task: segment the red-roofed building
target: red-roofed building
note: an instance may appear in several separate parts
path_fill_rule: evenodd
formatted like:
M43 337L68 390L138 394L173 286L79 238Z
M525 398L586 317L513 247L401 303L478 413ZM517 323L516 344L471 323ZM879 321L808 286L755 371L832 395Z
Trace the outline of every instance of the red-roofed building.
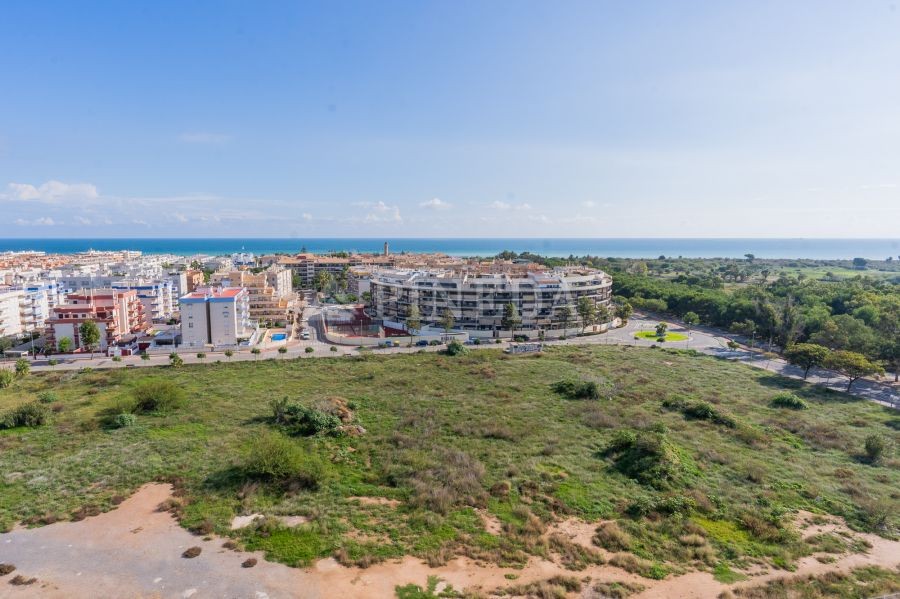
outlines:
M118 343L124 336L146 332L150 327L141 302L135 290L113 289L99 289L68 294L64 303L53 308L47 324L47 344L51 347L57 347L62 338L67 337L71 340L73 349L86 349L80 338L79 326L87 321L94 321L100 330L100 338L99 347L93 349L105 352L107 348Z

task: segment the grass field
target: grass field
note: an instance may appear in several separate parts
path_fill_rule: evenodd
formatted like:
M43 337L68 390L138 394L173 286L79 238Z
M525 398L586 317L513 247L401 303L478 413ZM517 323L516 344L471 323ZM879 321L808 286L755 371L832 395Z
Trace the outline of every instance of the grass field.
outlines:
M664 335L664 339L666 342L685 341L689 339L687 334L672 332L668 332ZM635 337L650 340L659 340L660 338L655 331L642 331L635 334Z
M664 349L586 346L553 348L540 355L514 358L487 349L456 357L426 354L222 364L31 375L0 391L0 412L52 391L55 397L43 397L53 416L46 426L0 430L0 529L21 521L36 525L107 509L146 481L169 480L177 486L183 525L202 533L231 534L243 547L267 550L269 558L298 566L332 554L345 564L368 564L407 553L437 565L459 554L501 564L523 564L528 557L567 550L541 538L549 522L572 515L588 520L616 520L602 528L596 542L609 550L632 552L635 570L653 579L698 566L731 577L729 569L760 561L785 568L814 549L787 524L797 508L844 516L853 527L892 536L900 524L900 470L889 454L877 465L862 458L866 436L876 433L895 446L900 440L900 416L886 408L711 357ZM366 432L360 436L290 434L274 421L270 401L284 396L310 407L328 401L348 407ZM246 454L251 443L262 435L276 435L303 450L310 476L273 480L248 475ZM132 426L109 428L112 417L131 406L134 389L149 380L170 380L186 394L186 404L165 414L140 413ZM289 528L272 520L235 532L228 528L234 515L255 513L308 516L309 523ZM592 381L601 399L571 399L550 389L559 380ZM789 389L810 404L806 411L771 407L772 396ZM482 508L502 523L501 531L488 532L476 508ZM575 569L597 557L572 550L570 562ZM360 496L400 501L359 501Z

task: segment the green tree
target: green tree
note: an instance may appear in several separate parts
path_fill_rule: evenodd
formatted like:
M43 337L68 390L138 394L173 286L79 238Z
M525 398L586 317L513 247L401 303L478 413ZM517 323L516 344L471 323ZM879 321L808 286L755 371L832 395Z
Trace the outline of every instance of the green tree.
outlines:
M230 359L234 354L233 350L227 349L224 353L225 357Z
M829 354L829 350L825 347L817 344L809 343L798 343L788 346L784 353L785 357L789 363L800 367L804 369L804 379L807 378L809 370L814 367L823 365Z
M89 320L79 324L79 335L82 346L88 348L90 352L91 359L95 350L99 345L100 339L100 329L94 321Z
M10 338L6 337L0 337L0 356L5 356L5 352L13 346L13 342Z
M602 325L610 322L611 318L611 312L609 308L606 304L598 304L596 310L596 322Z
M515 337L515 330L521 322L521 318L515 305L511 301L504 306L503 315L501 319L501 329L511 330L511 337Z
M854 352L843 350L839 350L830 353L824 362L824 366L829 369L836 371L848 378L848 383L846 391L849 392L853 383L860 378L871 375L883 374L883 370L880 366L871 362L864 355Z
M278 351L278 353L282 355L286 354L288 350L287 347L283 346L280 346L277 351Z
M413 303L409 307L406 318L406 324L408 332L414 337L417 336L422 326L421 314L417 304Z
M855 269L862 270L866 269L868 262L865 258L857 257L852 260L853 266Z
M251 350L251 354L252 354L257 357L260 355L261 351L258 347L253 347Z
M700 322L700 318L694 311L689 311L683 315L682 319L690 332L691 327L698 325Z
M169 356L169 361L171 366L177 368L183 366L183 360L176 352L172 352Z
M563 336L567 335L567 331L570 323L574 317L574 313L572 308L568 305L564 305L557 309L558 320L561 322L563 331Z
M453 329L455 322L453 315L450 309L446 308L443 313L441 319L441 325L445 332L445 335L449 335L450 331Z
M876 464L882 461L886 450L887 445L883 437L877 434L873 434L866 437L864 445L866 455L870 463Z
M587 327L592 325L595 321L596 317L596 306L594 301L589 297L583 296L578 299L576 306L577 311L582 323L582 333L584 333Z
M630 302L624 301L616 305L614 313L615 313L615 316L621 320L623 324L627 323L627 322L633 313L633 308Z
M24 377L28 375L30 371L30 364L28 360L24 358L18 358L15 363L15 370L16 376L20 377Z
M4 368L0 368L0 388L5 388L9 387L12 383L15 377L14 373L10 370Z
M319 292L324 292L330 285L332 281L332 276L328 271L324 270L320 270L314 277L314 288Z
M142 360L147 361L151 360L150 359L150 355L145 351L143 352L141 352L140 356Z
M656 336L659 338L663 338L666 336L668 328L668 324L664 322L661 322L656 325L655 330Z
M58 351L62 353L68 353L72 348L73 342L71 338L66 336L61 338L57 343Z

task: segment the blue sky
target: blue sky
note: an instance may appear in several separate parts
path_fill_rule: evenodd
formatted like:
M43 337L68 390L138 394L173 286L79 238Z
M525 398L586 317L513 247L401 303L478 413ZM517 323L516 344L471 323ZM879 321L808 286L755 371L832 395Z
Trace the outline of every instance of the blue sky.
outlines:
M252 236L897 237L900 230L900 12L894 2L339 2L3 2L0 13L0 237Z

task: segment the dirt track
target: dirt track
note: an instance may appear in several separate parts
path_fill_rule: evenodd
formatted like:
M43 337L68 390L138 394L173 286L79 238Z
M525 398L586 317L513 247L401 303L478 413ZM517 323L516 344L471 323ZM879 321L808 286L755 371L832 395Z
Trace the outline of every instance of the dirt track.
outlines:
M610 566L596 566L573 574L554 562L533 558L523 571L476 564L459 558L440 568L431 568L411 557L362 569L342 567L331 559L321 560L309 569L297 569L265 561L262 555L223 549L221 537L206 542L181 528L170 514L156 511L157 506L172 493L170 486L149 483L111 512L77 522L64 522L34 529L19 528L0 537L0 562L16 564L17 571L0 579L0 597L24 598L43 597L74 599L135 598L246 598L250 599L358 597L393 598L395 586L410 583L424 585L429 575L436 575L457 589L479 587L486 592L511 583L504 574L517 574L516 584L563 574L590 577L595 581L633 581L648 588L636 598L712 598L727 587L715 581L708 572L696 572L662 581L649 581ZM846 555L833 564L822 564L812 557L801 560L797 574L809 574L870 564L895 567L900 563L900 543L864 535L874 547L867 555ZM567 520L554 528L578 543L589 544L592 525ZM14 586L6 583L17 574L38 579L30 586ZM192 560L181 557L182 551L193 546L202 547L202 554ZM751 584L788 574L776 571L753 578ZM254 568L241 568L242 561L255 556L259 562Z

